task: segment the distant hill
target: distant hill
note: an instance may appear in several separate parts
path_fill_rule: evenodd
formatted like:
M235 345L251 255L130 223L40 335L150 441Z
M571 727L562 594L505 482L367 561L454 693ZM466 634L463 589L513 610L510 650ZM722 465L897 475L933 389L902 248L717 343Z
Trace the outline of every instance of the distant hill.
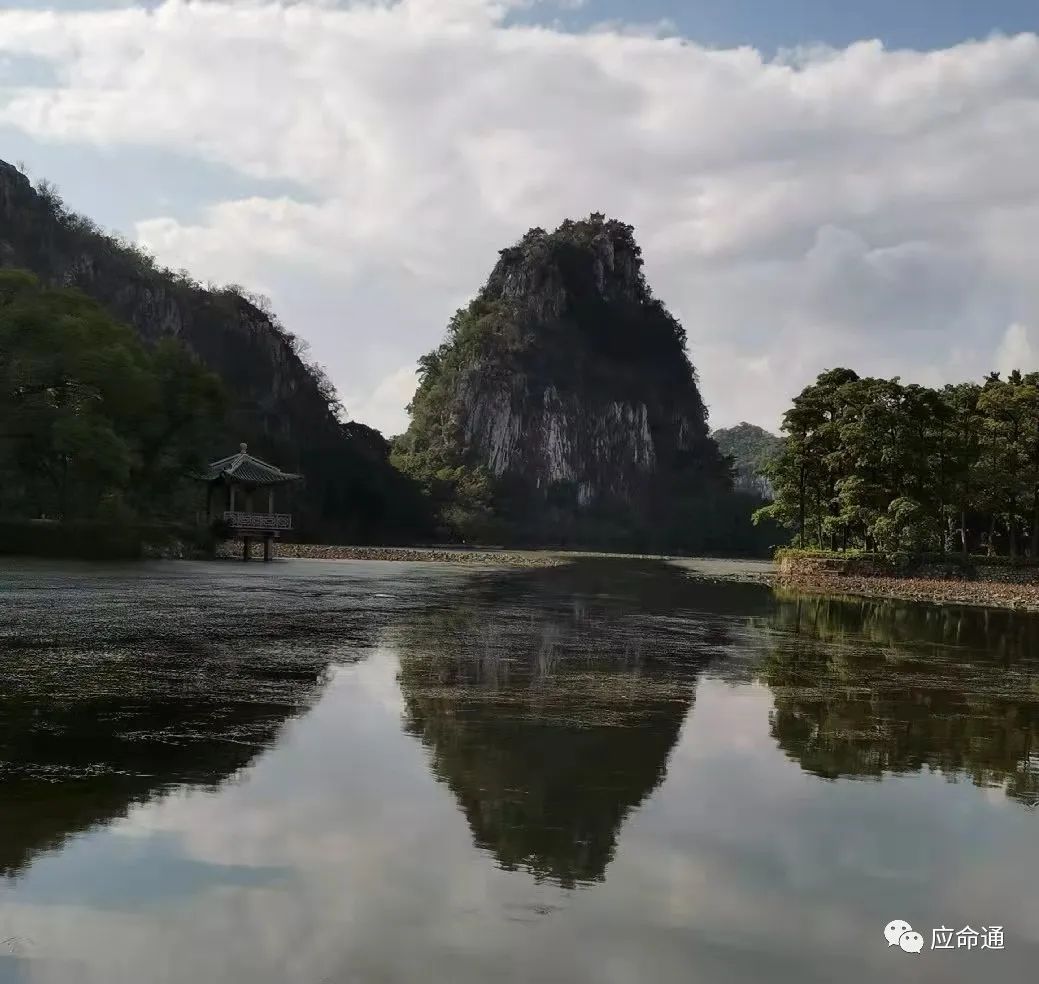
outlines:
M732 459L734 464L734 485L737 490L751 492L770 499L773 494L772 486L763 474L763 469L782 447L784 439L760 427L744 421L734 427L718 429L712 435L722 453Z

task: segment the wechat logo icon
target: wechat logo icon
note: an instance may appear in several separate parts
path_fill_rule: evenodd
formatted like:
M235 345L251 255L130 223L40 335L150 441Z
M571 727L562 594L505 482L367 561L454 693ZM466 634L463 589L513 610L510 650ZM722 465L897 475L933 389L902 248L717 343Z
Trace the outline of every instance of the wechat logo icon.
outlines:
M923 936L919 933L914 931L909 923L903 920L891 920L884 929L884 935L889 946L898 946L907 953L920 953L923 948Z

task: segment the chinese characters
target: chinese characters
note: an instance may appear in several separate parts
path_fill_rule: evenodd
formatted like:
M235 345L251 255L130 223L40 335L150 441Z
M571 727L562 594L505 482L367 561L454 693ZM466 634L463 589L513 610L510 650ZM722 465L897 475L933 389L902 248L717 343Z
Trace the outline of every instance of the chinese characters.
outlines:
M944 925L932 930L931 949L1004 949L1005 945L1003 926L992 926L975 929L968 925L957 931Z

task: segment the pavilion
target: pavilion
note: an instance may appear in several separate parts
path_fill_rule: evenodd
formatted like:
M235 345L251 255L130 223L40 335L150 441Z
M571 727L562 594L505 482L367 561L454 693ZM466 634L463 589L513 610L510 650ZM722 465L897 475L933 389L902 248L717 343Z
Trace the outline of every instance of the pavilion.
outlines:
M250 560L251 540L262 539L264 546L264 560L269 561L272 556L272 541L292 528L292 514L274 512L274 488L300 480L302 475L286 472L273 465L249 454L246 443L241 443L239 452L210 463L198 478L207 484L206 507L207 523L221 518L243 543L242 560Z

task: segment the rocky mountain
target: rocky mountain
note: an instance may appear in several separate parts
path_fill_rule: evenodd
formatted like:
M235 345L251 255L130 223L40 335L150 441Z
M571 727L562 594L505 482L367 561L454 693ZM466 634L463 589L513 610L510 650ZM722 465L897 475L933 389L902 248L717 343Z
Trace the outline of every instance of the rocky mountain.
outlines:
M52 188L43 183L35 188L21 171L0 160L0 267L28 268L50 285L77 287L103 304L115 317L131 325L148 342L175 335L223 379L232 404L224 432L213 435L211 451L215 457L247 441L254 452L306 477L292 504L304 535L341 537L355 540L405 538L422 528L425 510L418 489L388 463L389 446L378 433L360 424L339 422L334 391L321 371L301 360L299 339L284 329L264 304L249 299L240 289L207 289L184 275L161 269L143 252L99 230L90 220L68 211Z
M782 438L758 426L742 422L734 427L715 430L712 435L723 454L732 459L734 467L734 483L736 488L771 500L773 493L771 484L764 474L765 467L779 452L783 444Z
M607 542L645 547L674 540L676 530L702 547L717 524L716 509L727 493L729 472L708 432L705 408L688 355L684 330L653 295L644 277L642 256L631 227L597 213L582 221L566 221L552 233L533 228L516 246L502 250L491 275L472 303L453 318L443 344L420 362L420 386L411 405L411 425L396 447L396 460L455 509L454 521L479 527L480 517L500 520L501 535L539 542Z

